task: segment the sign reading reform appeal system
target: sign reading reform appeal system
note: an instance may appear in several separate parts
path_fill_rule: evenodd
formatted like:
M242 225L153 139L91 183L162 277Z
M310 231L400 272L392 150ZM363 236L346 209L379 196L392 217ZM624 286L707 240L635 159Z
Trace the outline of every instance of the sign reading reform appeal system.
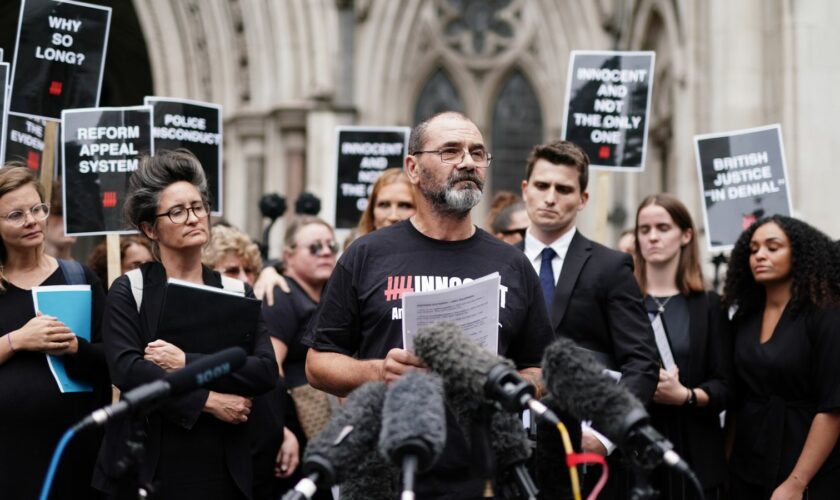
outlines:
M707 237L710 250L724 250L732 247L743 230L759 218L776 214L791 215L791 206L780 124L764 127L723 133L695 136L695 149L703 201Z
M580 146L589 155L591 167L621 171L643 171L647 141L648 120L653 80L655 52L583 51L572 51L570 59L564 120L563 138Z
M62 163L64 167L64 180L62 184L64 207L65 233L69 235L97 235L111 233L129 233L134 232L123 220L123 207L130 177L138 168L141 155L154 153L152 141L151 108L147 106L119 108L97 108L65 110L62 114Z

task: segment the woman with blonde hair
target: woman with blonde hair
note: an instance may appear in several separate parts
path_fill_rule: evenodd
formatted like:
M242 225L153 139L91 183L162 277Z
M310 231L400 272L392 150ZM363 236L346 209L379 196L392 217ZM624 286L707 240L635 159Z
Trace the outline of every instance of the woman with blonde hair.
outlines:
M0 498L9 499L36 498L55 447L64 431L96 408L106 403L110 392L100 333L105 296L98 279L92 271L74 261L59 260L44 253L49 205L45 203L43 188L26 167L6 166L0 170L0 334L0 468ZM92 293L91 342L78 338L59 318L35 313L32 292L33 287L89 283ZM101 433L87 432L76 437L66 451L53 484L51 498L96 498L90 484ZM61 392L47 362L46 354L60 357L69 375L75 379L93 385L94 392Z
M408 218L415 213L416 207L413 188L407 176L401 168L391 168L384 171L374 184L366 207L360 219L357 231L357 237Z

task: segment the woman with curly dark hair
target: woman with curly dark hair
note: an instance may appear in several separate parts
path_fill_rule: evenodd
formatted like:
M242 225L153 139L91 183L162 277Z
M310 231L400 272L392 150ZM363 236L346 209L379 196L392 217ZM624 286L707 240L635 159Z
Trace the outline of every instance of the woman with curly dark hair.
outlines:
M730 459L732 498L813 499L836 498L840 487L840 452L837 445L840 428L840 255L828 236L802 221L779 215L757 221L740 236L732 251L725 285L723 302L733 314L734 352L737 398L734 423L734 445Z

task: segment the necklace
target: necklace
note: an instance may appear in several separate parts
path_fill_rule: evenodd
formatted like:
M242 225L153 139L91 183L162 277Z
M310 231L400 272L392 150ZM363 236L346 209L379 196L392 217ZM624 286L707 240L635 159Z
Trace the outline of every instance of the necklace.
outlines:
M664 313L665 311L665 307L670 300L674 297L674 295L668 296L664 301L660 301L656 296L650 295L650 296L654 301L657 304L659 313Z

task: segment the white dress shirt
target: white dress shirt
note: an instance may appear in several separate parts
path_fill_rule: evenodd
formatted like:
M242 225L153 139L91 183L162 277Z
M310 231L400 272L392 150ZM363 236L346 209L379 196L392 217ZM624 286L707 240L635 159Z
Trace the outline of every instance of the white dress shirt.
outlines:
M554 283L558 283L563 264L571 242L576 232L576 227L572 227L571 229L548 245L544 244L531 234L530 229L526 232L524 243L524 252L539 276L542 259L542 252L545 247L550 247L556 252L556 256L552 260L552 268L554 275ZM608 454L612 453L616 447L608 438L599 433L591 427L589 421L584 421L581 425L582 431L591 433L605 446ZM551 315L550 309L547 314Z

